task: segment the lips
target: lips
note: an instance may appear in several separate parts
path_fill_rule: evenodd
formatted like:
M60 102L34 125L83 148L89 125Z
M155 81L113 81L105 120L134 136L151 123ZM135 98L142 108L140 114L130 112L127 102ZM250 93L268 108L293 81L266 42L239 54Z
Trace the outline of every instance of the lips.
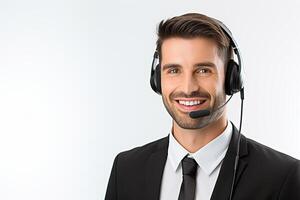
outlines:
M189 106L194 106L202 104L205 100L196 100L192 101L178 100L178 103L182 105Z
M175 103L179 110L181 110L183 112L189 112L197 110L200 110L205 108L207 103L205 102L208 102L207 99L191 98L192 99L181 98L179 99L175 99Z

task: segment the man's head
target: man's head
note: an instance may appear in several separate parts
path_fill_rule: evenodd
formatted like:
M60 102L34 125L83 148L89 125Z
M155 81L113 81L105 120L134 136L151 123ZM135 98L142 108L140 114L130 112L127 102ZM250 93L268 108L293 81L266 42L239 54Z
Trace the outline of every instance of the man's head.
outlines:
M163 21L159 24L158 31L157 50L159 55L161 76L162 99L167 110L174 120L181 128L188 129L196 129L204 127L222 117L224 113L224 108L217 110L226 100L224 88L226 65L231 56L230 40L229 40L216 21L204 15L193 13L176 17ZM204 109L208 109L213 111L209 116L193 119L189 117L189 112Z
M205 15L197 13L190 13L174 17L165 21L163 20L159 23L157 35L159 36L156 43L159 56L160 60L162 59L161 48L163 41L167 39L172 37L191 38L201 37L209 39L209 38L215 41L218 49L219 56L223 58L225 63L232 57L232 50L230 47L230 40L222 30L222 29L216 20L209 17Z

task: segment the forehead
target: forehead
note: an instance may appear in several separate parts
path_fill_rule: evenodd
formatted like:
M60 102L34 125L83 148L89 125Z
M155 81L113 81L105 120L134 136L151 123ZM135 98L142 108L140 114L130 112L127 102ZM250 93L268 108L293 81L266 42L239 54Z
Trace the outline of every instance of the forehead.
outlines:
M162 64L166 62L172 62L195 61L208 61L212 62L216 61L220 58L218 54L218 49L217 45L212 39L199 37L195 38L187 38L173 37L164 40L161 47L162 61L161 59Z

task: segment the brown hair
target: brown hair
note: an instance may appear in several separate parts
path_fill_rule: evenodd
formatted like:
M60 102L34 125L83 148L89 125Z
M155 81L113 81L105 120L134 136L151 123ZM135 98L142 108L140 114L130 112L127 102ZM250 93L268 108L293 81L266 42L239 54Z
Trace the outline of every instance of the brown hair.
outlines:
M218 47L218 54L226 64L232 55L232 49L230 46L230 39L226 35L216 20L209 17L205 15L197 13L188 13L183 15L174 17L165 21L163 19L159 24L157 32L158 38L156 43L160 62L162 57L161 52L161 47L164 40L172 37L193 38L198 37L202 37L212 39L215 41Z

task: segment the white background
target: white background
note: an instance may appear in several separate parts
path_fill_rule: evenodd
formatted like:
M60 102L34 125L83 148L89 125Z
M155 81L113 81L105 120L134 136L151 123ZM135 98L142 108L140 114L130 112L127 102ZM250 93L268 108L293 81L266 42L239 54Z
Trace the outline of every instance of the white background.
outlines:
M160 20L188 12L200 12L221 20L230 28L239 44L244 59L244 72L246 77L243 134L271 147L300 159L300 129L299 125L300 99L299 59L300 45L300 5L299 1L253 0L249 1L229 0L224 1L204 0L141 1L57 0L46 1L36 0L0 0L0 200L102 200L104 196L113 160L117 153L152 141L167 135L171 125L171 119L165 110L160 97L151 91L149 83L150 67L156 39L156 27ZM230 117L237 125L239 117L239 94L228 104Z

